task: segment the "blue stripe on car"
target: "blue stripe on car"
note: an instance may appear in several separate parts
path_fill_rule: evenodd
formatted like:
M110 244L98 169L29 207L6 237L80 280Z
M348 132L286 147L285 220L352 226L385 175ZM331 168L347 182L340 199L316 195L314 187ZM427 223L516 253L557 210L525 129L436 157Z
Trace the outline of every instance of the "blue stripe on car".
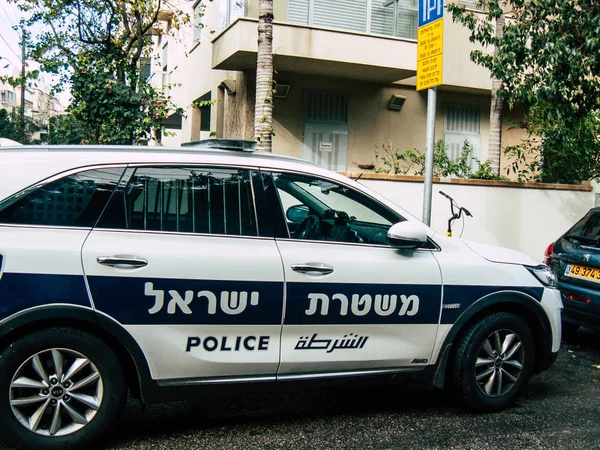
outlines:
M90 276L88 280L94 303L97 309L109 315L124 324L212 324L225 325L262 324L266 325L281 324L283 301L283 282L233 281L181 279L172 279ZM240 306L240 292L246 292L246 304L244 308L238 308L238 313L228 313L223 309L222 292L236 292L237 300L224 301L233 307ZM209 292L215 295L216 299L211 309L211 302L206 295L200 295ZM146 285L151 282L151 291L159 294L153 295L146 295ZM251 304L253 291L258 293L256 306ZM157 305L157 296L164 295L162 305ZM180 299L191 299L188 305L183 305Z
M441 285L375 284L341 283L288 283L285 324L433 324L439 321ZM415 295L418 299L416 304L411 297ZM379 313L375 306L379 303ZM311 311L316 305L316 311Z
M464 311L476 301L486 296L494 293L510 291L517 292L533 297L536 301L541 301L543 293L543 287L519 287L497 286L447 285L444 288L444 305L460 304L460 309L443 309L442 313L441 324L453 324Z
M283 304L283 282L271 282L174 279L90 276L88 282L96 308L124 324L169 324L276 325L281 323ZM334 283L288 283L285 324L295 325L306 324L436 324L440 319L441 285ZM83 276L15 273L5 273L0 280L0 319L30 307L59 303L90 306ZM540 300L544 288L530 287L483 286L448 285L444 287L444 305L461 305L455 309L442 309L441 324L452 324L472 304L483 297L496 292L516 291Z
M91 307L83 275L61 275L18 273L4 273L0 281L0 320L27 308L55 303L71 304Z

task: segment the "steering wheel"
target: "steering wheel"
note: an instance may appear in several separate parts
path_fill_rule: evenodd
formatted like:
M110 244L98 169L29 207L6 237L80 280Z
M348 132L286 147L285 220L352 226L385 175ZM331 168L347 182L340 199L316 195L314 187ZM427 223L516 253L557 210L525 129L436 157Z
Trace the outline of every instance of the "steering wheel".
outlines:
M294 233L294 237L297 239L315 239L319 237L321 221L318 215L313 214L306 217L300 224L297 228Z

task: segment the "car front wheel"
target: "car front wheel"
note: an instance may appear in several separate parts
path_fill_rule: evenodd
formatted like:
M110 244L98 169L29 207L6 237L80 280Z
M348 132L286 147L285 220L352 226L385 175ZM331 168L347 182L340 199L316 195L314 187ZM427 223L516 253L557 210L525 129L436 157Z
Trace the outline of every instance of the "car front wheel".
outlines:
M470 328L459 342L453 365L452 382L454 390L464 403L477 410L499 410L507 407L515 402L520 392L531 376L533 369L535 351L533 338L527 325L521 317L508 313L496 313L482 319Z
M118 359L105 343L93 335L74 328L58 327L33 332L13 342L0 352L0 417L0 431L7 442L21 448L81 448L108 431L123 406L126 390Z

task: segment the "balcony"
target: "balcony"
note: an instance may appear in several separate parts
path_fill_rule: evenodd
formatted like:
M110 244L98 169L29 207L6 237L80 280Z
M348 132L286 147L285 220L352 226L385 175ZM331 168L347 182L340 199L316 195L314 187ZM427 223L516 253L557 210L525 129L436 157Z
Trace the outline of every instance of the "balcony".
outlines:
M275 68L279 72L289 72L328 77L351 79L369 82L388 83L402 80L416 75L416 41L409 39L303 24L275 22L273 47ZM256 68L257 41L257 19L243 17L236 20L213 40L212 68L222 70L240 70Z
M1 101L3 105L14 106L16 105L17 101L17 96L15 92L10 90L2 90L0 94L0 101Z
M418 0L347 0L343 2L336 0L287 0L287 18L286 22L311 26L332 28L364 33L389 36L416 40L418 23Z

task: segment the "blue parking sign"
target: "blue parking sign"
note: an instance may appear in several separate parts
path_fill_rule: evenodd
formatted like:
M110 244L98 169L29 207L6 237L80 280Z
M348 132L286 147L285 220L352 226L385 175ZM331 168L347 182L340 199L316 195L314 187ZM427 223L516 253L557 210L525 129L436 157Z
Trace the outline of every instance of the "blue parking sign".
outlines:
M419 27L426 25L430 23L443 17L444 11L444 0L419 0L419 21L418 23Z

